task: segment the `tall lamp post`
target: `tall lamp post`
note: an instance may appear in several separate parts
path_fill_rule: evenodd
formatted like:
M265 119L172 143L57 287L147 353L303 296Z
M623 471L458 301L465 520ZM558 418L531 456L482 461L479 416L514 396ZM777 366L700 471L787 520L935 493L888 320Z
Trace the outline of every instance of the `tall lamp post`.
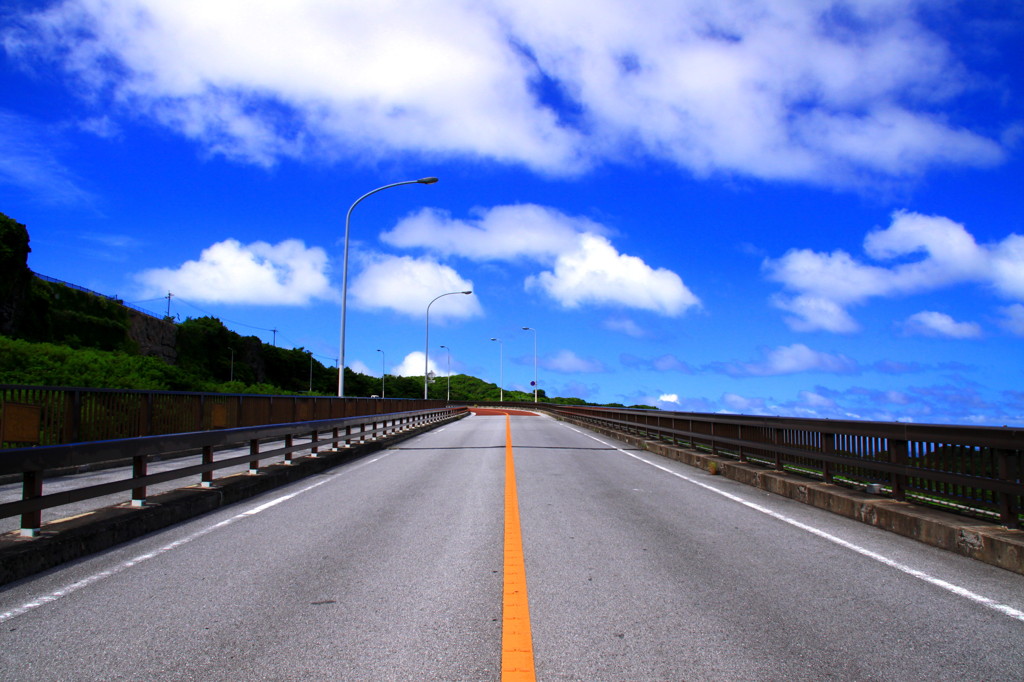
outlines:
M350 219L353 210L361 201L378 192L397 186L411 184L422 184L427 185L436 183L439 179L435 177L426 177L420 179L389 184L370 191L357 199L351 206L346 215L344 242L343 269L342 302L340 329L340 349L339 364L338 397L344 397L344 378L345 356L346 326L348 266Z
M385 382L385 354L383 350L377 348L377 352L382 352L382 376L381 381L382 385L381 392L381 399L385 398L384 388L385 390L384 380Z
M537 334L536 329L528 327L522 327L523 330L528 331L532 331L534 336L534 383L534 402L538 403L538 385L537 362Z
M503 402L503 344L500 338L491 338L490 341L497 341L499 345L499 402Z
M447 353L447 400L450 401L450 348L445 345L439 346L446 349Z
M470 291L460 291L444 293L436 297L428 303L426 311L426 332L425 355L424 388L424 400L428 399L429 349L429 311L432 304L439 299L446 296L458 294L469 295L474 292Z

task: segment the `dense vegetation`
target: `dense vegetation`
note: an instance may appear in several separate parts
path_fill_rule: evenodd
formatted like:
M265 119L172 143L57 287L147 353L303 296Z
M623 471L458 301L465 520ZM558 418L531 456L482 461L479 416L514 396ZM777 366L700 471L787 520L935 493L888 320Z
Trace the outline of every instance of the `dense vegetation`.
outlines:
M139 353L139 345L132 335L130 311L118 301L38 278L28 269L29 235L25 226L0 212L0 384L47 386L267 394L337 394L338 368L326 367L303 348L285 349L263 343L257 336L242 336L225 327L219 319L211 317L190 318L178 324L166 319L163 324L172 325L174 363ZM386 376L383 380L345 369L345 394L356 397L423 398L423 377ZM465 374L450 377L451 400L489 402L499 400L500 387ZM440 376L429 387L429 398L444 399L449 395L449 378ZM505 390L505 401L533 401L533 393ZM539 400L563 404L586 404L576 398L549 398L539 390Z

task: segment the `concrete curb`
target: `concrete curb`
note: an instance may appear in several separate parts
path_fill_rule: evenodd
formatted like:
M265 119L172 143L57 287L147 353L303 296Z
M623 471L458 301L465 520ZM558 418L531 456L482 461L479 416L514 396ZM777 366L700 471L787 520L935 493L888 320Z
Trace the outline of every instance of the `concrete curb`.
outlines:
M212 488L192 486L151 496L144 507L136 508L127 503L43 525L39 537L23 539L17 531L0 535L0 586L133 539L335 467L451 422L445 420L377 440L359 444L345 450L320 452L317 457L296 457L290 465L280 463L261 468L258 475L241 473L215 480Z
M1024 574L1024 532L914 504L885 498L836 485L819 482L782 472L657 441L644 439L627 433L559 416L556 418L608 436L653 453L822 509L1020 574Z

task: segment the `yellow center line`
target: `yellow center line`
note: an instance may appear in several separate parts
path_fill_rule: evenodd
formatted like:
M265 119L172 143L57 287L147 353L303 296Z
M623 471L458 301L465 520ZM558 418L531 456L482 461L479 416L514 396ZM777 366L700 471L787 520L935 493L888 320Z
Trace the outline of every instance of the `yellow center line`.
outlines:
M526 575L515 477L510 416L506 415L505 519L504 532L504 575L502 643L502 682L535 681L534 662L530 624Z

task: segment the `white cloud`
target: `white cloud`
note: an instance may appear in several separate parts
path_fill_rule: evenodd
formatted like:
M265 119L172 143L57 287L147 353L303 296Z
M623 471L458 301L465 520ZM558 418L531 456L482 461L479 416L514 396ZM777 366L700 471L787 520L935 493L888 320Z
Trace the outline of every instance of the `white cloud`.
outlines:
M377 371L371 370L366 364L359 360L350 361L346 361L346 366L354 372L368 376L380 376L379 370Z
M566 308L577 308L585 304L618 306L648 310L665 316L676 316L699 304L699 300L683 283L680 277L673 272L663 268L652 268L639 258L619 253L605 237L592 234L585 234L580 237L579 249L559 256L552 270L527 278L527 289L539 289Z
M563 373L598 373L606 371L605 366L599 361L595 359L581 358L571 351L563 349L554 355L542 359L540 363L547 370Z
M421 259L378 254L366 256L366 265L351 284L349 290L352 304L358 307L371 310L390 309L399 313L415 317L424 317L430 304L431 321L470 318L483 314L477 295L456 294L431 303L435 297L449 292L474 291L472 282L464 279L452 268L428 258Z
M678 406L679 402L679 398L678 394L662 394L657 398L657 402L664 403L674 404Z
M435 209L425 209L405 218L392 230L381 235L383 241L397 248L424 248L444 256L459 256L475 260L509 260L526 259L542 262L552 262L557 255L577 249L579 233L605 234L607 230L599 224L586 218L569 216L553 208L529 204L518 204L475 210L476 216L473 220L454 220L448 213Z
M981 328L977 323L969 322L957 322L949 315L934 311L923 311L910 316L904 324L905 332L912 335L935 336L963 339L977 338L981 336Z
M392 368L390 373L397 376L424 376L425 365L423 352L415 351L408 354L398 366ZM429 360L428 372L434 372L436 376L441 376L442 372L438 368L437 364L433 360Z
M298 0L286 3L251 0L65 0L29 16L25 10L3 38L8 54L30 60L42 55L61 60L90 97L110 97L130 115L142 113L222 154L268 165L285 156L382 157L405 151L521 164L547 174L572 174L597 163L640 155L668 161L696 174L720 172L830 184L857 183L866 177L914 175L936 165L990 165L1004 157L999 144L931 113L971 88L973 79L948 45L919 19L917 3L763 0L712 3L705 0L651 0L640 13L630 0L594 0L588 3L541 0L493 0L481 3L382 0L378 2Z
M823 330L837 332L855 331L858 326L846 309L875 297L905 296L968 283L980 283L1009 298L1024 299L1024 237L1013 233L996 244L979 245L964 226L947 218L900 211L894 213L889 227L869 233L864 240L865 253L876 261L898 261L890 266L864 264L843 251L820 253L804 249L793 249L777 260L766 260L763 265L768 277L783 284L790 294L779 294L772 299L776 306L796 315L786 320L797 331Z
M1001 322L1001 326L1017 336L1024 336L1024 305L1020 304L1014 304L1009 306L1001 308L1000 311L1004 316Z
M605 227L586 218L568 216L552 208L528 204L477 209L477 217L472 221L454 220L445 212L427 209L405 218L392 230L381 235L384 241L399 248L424 248L444 256L458 256L480 261L507 260L524 260L553 265L553 270L526 277L526 290L539 289L568 309L587 305L611 305L649 310L668 316L678 315L699 302L675 273L663 268L652 268L639 258L619 253L604 235L610 232ZM640 328L633 325L618 330L636 334Z
M732 376L774 376L810 372L818 372L838 374L851 374L859 372L859 367L855 361L843 355L837 355L816 351L802 344L794 344L771 349L762 349L762 360L756 362L738 363L714 363L710 368Z
M163 268L147 270L136 274L135 278L143 288L142 297L162 295L169 291L183 298L198 301L260 305L306 305L315 299L336 300L337 295L330 287L327 275L327 254L319 247L307 248L301 240L286 240L274 245L261 241L246 245L230 238L204 249L198 261L188 261L176 269Z

